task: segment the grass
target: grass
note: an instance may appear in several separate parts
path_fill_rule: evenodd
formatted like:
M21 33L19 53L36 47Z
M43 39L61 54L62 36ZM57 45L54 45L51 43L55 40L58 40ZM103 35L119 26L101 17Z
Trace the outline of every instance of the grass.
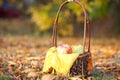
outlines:
M0 80L11 80L11 78L5 75L0 75Z
M116 79L112 76L107 74L97 73L99 74L93 74L92 77L93 75L93 80L114 80Z

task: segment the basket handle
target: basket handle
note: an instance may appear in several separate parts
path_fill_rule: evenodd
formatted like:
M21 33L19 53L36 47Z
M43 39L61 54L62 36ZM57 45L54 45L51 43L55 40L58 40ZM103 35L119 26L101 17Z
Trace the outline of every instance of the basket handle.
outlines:
M57 13L54 24L53 28L52 41L52 45L56 47L57 47L57 30L58 22L59 14L64 5L70 2L73 2L81 6L84 12L84 32L83 45L83 52L85 52L86 38L86 26L88 26L88 53L90 50L90 26L87 13L82 3L77 0L68 0L64 2L60 5L60 6Z

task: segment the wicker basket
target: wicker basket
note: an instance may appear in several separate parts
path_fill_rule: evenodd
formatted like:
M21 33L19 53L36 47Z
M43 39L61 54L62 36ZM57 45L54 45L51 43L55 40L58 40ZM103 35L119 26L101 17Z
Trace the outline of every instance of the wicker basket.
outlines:
M52 38L52 46L58 47L57 46L57 30L58 22L59 14L63 6L68 3L72 2L77 4L81 6L84 12L84 32L83 47L83 54L79 55L79 56L74 63L70 70L70 76L76 76L80 75L85 77L88 76L89 72L89 71L92 69L88 67L91 66L92 62L91 63L92 59L91 61L90 45L90 27L87 13L82 3L77 0L69 0L64 2L60 5L60 6L58 10L54 24ZM88 28L88 49L89 50L85 51L86 43L85 45L86 41L86 28Z

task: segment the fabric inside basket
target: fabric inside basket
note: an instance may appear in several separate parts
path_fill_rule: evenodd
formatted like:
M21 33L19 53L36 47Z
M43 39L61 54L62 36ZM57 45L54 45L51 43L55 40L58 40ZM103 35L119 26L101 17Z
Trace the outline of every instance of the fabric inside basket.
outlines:
M83 51L82 50L82 45L81 47L77 46L72 46L73 52L72 54L68 54L64 53L59 54L57 48L55 47L50 48L47 53L46 56L43 69L43 72L50 72L48 71L52 70L50 71L55 70L56 74L67 75L68 75L69 71L70 73L70 68L71 68L74 62L77 58L79 55L80 53L81 55ZM79 48L79 52L78 54L77 52ZM75 51L76 53L74 53Z

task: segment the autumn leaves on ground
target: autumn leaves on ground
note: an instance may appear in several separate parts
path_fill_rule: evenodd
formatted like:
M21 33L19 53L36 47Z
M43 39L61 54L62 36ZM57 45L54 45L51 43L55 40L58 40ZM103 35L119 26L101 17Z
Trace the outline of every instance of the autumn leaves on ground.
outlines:
M0 80L41 80L41 77L43 77L47 79L48 77L48 80L53 80L51 79L55 76L50 76L44 77L46 75L41 72L41 70L42 70L45 58L46 51L50 48L51 40L51 38L49 37L42 37L24 36L7 36L3 37L0 37L0 75ZM119 44L120 39L114 38L92 38L91 43L91 51L93 58L93 66L94 66L91 77L93 77L93 80L119 80L120 78L120 42ZM82 44L82 38L59 38L58 41L58 43L66 43L70 45Z

